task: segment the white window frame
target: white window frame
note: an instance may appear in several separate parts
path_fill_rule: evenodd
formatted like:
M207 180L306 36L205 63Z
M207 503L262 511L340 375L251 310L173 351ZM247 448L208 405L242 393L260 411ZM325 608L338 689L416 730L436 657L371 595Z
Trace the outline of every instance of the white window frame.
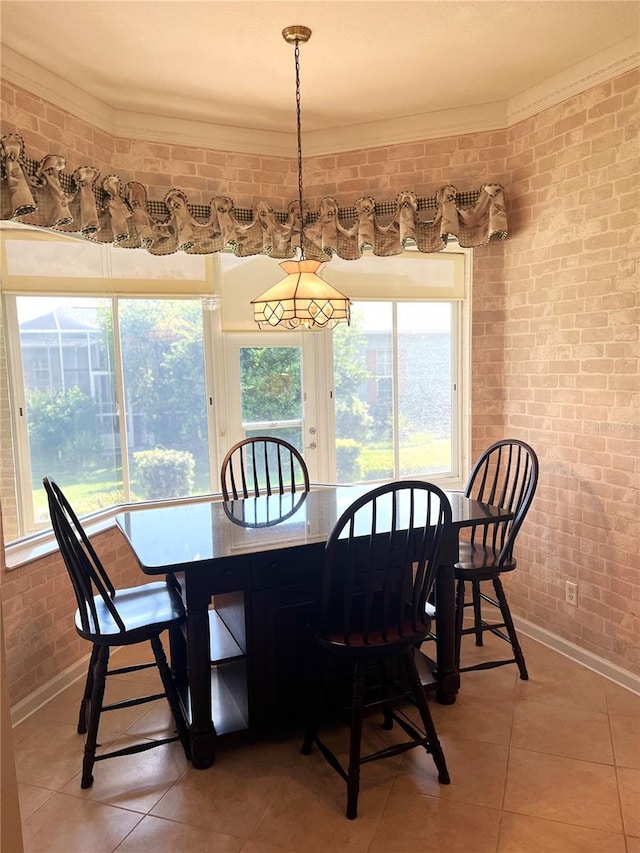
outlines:
M473 250L460 247L454 242L436 254L441 258L449 254L460 255L462 266L455 287L455 295L443 296L425 286L425 296L418 297L414 286L406 296L400 289L391 297L380 293L353 298L354 304L370 302L387 302L392 304L394 313L392 349L392 368L394 372L394 436L398 435L397 412L397 382L395 376L398 361L397 342L396 304L402 303L421 302L446 302L452 304L452 349L451 354L454 383L452 390L452 469L450 475L438 474L429 475L429 479L438 483L443 489L456 490L463 488L470 470L471 450L471 333L472 311L472 272ZM403 251L404 256L427 260L429 256L419 255L415 247L409 246ZM398 448L394 440L394 467L397 467ZM332 442L334 457L332 472L335 479L335 442ZM334 285L347 290L346 286L340 281Z
M464 355L466 348L462 339L465 326L465 316L467 312L464 299L438 300L451 305L451 374L452 378L451 399L451 472L428 474L429 478L446 489L458 489L462 487L464 473L466 473L469 454L468 446L470 430L463 416L463 407L470 406L469 386L464 377L470 374L469 369L465 370ZM393 408L392 414L394 471L399 471L400 447L397 440L399 433L399 385L398 380L399 358L397 315L397 305L411 303L428 304L436 300L406 300L401 298L389 299L359 299L356 304L376 303L390 304L392 314L391 337L392 342L391 357L392 400ZM396 479L412 479L415 475L398 475ZM377 481L369 480L362 482L373 483ZM336 474L334 462L333 477Z

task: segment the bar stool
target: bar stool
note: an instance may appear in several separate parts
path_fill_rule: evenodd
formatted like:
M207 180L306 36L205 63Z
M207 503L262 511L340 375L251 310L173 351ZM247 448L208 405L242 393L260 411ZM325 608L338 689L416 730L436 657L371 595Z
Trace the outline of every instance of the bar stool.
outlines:
M180 632L186 618L180 594L167 581L150 583L127 589L115 589L70 504L57 484L46 477L43 481L47 496L53 529L76 596L78 607L75 616L75 626L79 635L93 644L78 724L78 733L86 735L81 783L81 789L89 788L93 783L93 768L96 761L137 753L179 740L189 760L190 750L187 721L166 657L160 637L164 631ZM117 750L96 754L99 723L103 712L150 702L163 697L167 698L177 729L177 736L137 744ZM138 697L107 705L103 704L107 676L138 671L154 666L158 668L164 692ZM108 670L110 648L146 642L150 642L155 662Z
M301 752L309 754L314 742L332 767L347 783L347 819L357 816L361 764L399 754L419 746L432 755L442 785L450 782L445 760L414 660L413 651L429 634L430 620L425 607L439 567L439 545L446 527L451 523L451 508L445 494L431 483L406 481L379 486L354 502L337 521L326 546L322 583L321 615L316 638L325 661L323 678L309 716ZM351 679L351 700L349 765L347 770L318 734L319 717L330 678L346 674ZM377 707L383 711L384 728L390 729L396 721L411 739L390 745L366 756L360 753L364 710ZM418 707L422 730L408 717L401 704L408 699ZM375 696L365 699L365 689L373 673Z

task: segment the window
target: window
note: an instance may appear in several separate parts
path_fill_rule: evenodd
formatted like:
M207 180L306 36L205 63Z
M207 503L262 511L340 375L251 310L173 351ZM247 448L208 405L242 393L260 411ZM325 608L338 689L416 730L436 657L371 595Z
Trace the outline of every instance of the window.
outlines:
M242 416L243 437L247 438L263 435L280 438L293 444L303 453L302 418L303 407L301 351L299 347L282 346L268 347L239 347L241 412Z
M354 303L351 326L341 325L334 330L334 379L336 431L336 461L338 481L366 481L418 475L452 475L457 473L456 396L457 387L456 330L457 306L455 302L415 302L382 301Z
M41 480L49 475L63 487L75 509L82 514L125 501L183 496L210 491L202 316L200 300L191 300L57 297L51 298L16 296L16 304L25 405L16 427L26 432L23 486L25 511L35 527L48 524L48 512ZM118 388L123 387L122 404Z

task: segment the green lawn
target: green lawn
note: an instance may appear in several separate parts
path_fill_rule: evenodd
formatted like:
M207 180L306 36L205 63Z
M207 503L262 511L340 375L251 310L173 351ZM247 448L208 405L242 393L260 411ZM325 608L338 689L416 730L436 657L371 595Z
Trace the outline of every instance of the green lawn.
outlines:
M68 470L61 468L51 476L58 484L78 515L84 515L125 501L122 485L122 470L104 469L93 469L88 471ZM46 495L40 478L36 476L32 482L35 519L40 522L46 522L49 518ZM193 494L204 494L210 491L208 472L196 472L196 480ZM137 492L137 482L132 478L131 485L131 502L145 499Z
M56 472L52 477L63 490L70 503L79 515L83 515L124 500L120 483L115 482L113 472L105 469L98 469L86 472L66 472L62 470ZM49 518L46 495L40 479L35 477L32 483L34 504L34 511L36 520L45 521Z
M449 470L451 463L451 444L450 439L432 440L427 437L421 437L421 442L408 447L401 447L400 456L401 475L443 471ZM377 479L391 476L393 469L393 451L391 446L381 448L371 447L363 447L358 459L361 479Z

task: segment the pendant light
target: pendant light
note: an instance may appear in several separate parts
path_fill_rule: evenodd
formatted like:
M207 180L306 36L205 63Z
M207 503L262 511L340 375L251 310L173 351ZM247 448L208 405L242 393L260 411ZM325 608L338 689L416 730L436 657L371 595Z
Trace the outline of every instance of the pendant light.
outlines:
M301 128L299 44L307 42L312 34L310 28L299 25L284 28L282 35L286 43L294 45L296 85L297 142L298 164L298 196L300 216L300 260L289 260L280 264L286 277L251 302L254 307L254 318L260 327L282 327L288 329L311 329L334 328L339 321L350 321L350 299L317 276L325 264L305 258Z

